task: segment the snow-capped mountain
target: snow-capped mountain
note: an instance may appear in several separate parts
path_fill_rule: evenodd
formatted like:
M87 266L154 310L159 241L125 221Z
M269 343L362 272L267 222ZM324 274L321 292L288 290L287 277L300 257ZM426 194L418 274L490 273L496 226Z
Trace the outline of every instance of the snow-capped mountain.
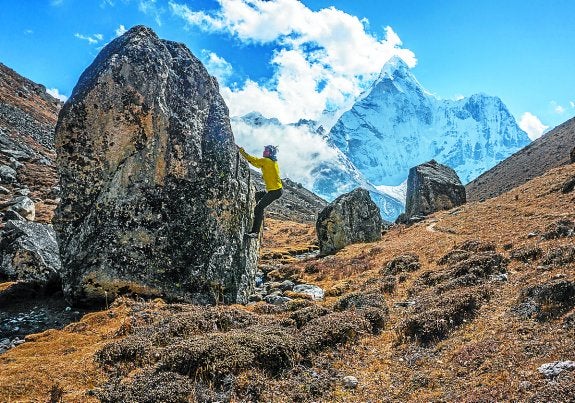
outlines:
M383 68L379 77L368 91L361 96L351 109L343 114L328 134L329 141L343 152L368 181L376 185L398 185L406 180L410 168L433 159L454 169L465 184L531 142L526 133L519 128L515 120L499 98L480 94L459 100L441 100L424 90L400 58L393 57Z
M392 222L404 209L402 201L373 186L345 155L342 151L327 143L323 128L313 121L309 120L301 120L294 124L283 125L275 118L268 119L258 113L253 112L241 117L235 117L230 120L237 142L243 145L246 150L253 155L260 155L264 145L269 144L279 145L279 152L278 157L282 177L287 177L300 183L305 187L330 202L341 195L359 187L369 190L374 202L380 207L382 218Z

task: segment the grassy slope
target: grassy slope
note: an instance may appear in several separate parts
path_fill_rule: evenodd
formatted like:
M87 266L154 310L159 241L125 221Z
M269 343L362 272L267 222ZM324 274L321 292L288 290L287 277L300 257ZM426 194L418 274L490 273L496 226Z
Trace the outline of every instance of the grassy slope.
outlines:
M474 202L449 212L441 212L409 228L398 227L388 231L380 242L349 246L335 255L319 259L298 260L289 255L313 248L314 232L310 225L269 220L262 255L262 265L272 265L298 279L322 286L330 295L323 304L330 307L340 295L365 288L382 277L380 270L394 257L408 253L418 254L421 265L419 270L401 275L395 291L384 295L391 312L388 323L382 334L363 337L358 343L322 352L314 363L319 374L328 368L339 376L352 375L360 379L356 390L346 390L337 381L321 392L321 401L440 401L547 400L566 401L575 384L571 373L553 385L542 378L537 369L541 364L557 360L574 360L574 331L563 328L562 317L543 322L519 318L509 312L516 305L521 290L530 285L545 283L554 279L575 280L575 262L546 270L538 269L539 262L524 263L511 259L508 268L509 281L487 284L491 298L479 308L476 317L455 328L446 339L425 346L402 337L401 322L410 315L405 308L395 307L393 303L416 298L408 293L424 272L445 270L435 263L455 246L469 240L495 243L497 252L508 258L510 248L540 246L544 253L561 245L573 245L573 238L543 241L538 237L527 237L530 232L544 231L547 226L563 218L575 220L575 192L561 194L560 187L567 179L575 176L575 164L550 172L496 198L480 203ZM93 363L93 356L120 328L130 309L121 305L110 311L88 315L78 324L74 324L61 331L49 331L29 337L30 341L0 356L0 401L47 401L54 384L63 387L65 401L87 401L85 391L103 382L106 374ZM299 378L288 373L281 377L265 380L264 400L288 401Z

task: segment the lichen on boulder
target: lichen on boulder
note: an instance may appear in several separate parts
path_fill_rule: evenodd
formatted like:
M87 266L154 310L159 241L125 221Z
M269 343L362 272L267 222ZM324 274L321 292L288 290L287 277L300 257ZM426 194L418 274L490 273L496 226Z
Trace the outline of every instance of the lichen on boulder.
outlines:
M226 107L215 80L196 57L182 44L159 39L150 28L136 26L107 45L82 75L60 114L56 130L57 161L60 177L61 201L53 221L59 240L63 269L63 286L66 297L72 302L90 304L111 300L119 294L136 294L142 296L160 296L173 300L201 303L228 302L246 302L254 281L258 244L257 239L246 243L242 235L251 222L254 193L247 164L238 157Z

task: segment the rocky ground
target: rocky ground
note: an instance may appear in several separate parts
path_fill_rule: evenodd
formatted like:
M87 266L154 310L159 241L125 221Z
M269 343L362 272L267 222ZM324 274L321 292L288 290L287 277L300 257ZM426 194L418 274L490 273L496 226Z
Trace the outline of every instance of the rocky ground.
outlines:
M554 170L494 199L470 203L450 211L438 213L410 227L397 226L386 232L380 242L352 245L331 256L304 256L317 248L312 225L268 219L260 263L262 279L283 300L253 302L246 306L199 307L167 304L161 301L118 300L109 310L92 313L62 329L26 336L25 342L0 355L0 400L43 401L58 397L68 401L152 401L161 397L168 401L250 401L570 401L575 392L574 358L575 252L573 244L575 192L567 184L575 178L575 164ZM315 285L324 291L323 300L292 289L297 284Z

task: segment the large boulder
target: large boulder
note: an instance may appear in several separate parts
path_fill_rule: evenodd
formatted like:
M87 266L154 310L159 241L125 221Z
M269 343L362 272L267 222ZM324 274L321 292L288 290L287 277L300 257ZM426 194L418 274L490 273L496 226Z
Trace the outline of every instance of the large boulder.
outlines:
M332 253L352 243L365 242L371 242L381 239L382 221L379 208L372 200L367 190L361 188L357 188L351 192L340 196L322 210L318 215L316 223L316 228L321 254L327 254Z
M61 266L56 235L51 225L24 221L8 221L0 233L0 281L22 281L41 288L50 288L59 286Z
M465 188L462 184L456 172L451 168L432 160L417 166L410 169L407 184L406 207L405 214L400 217L398 221L409 221L416 217L426 216L437 211L446 210L465 204L466 200L466 195Z
M247 163L238 157L226 106L219 92L218 84L201 63L183 44L161 40L148 28L139 25L109 43L82 75L60 114L56 129L57 161L60 175L61 201L53 221L59 239L63 270L63 290L69 301L78 304L102 303L120 294L135 294L145 297L159 296L172 300L200 303L245 302L253 287L259 245L257 240L245 240L243 234L251 223L254 195Z

